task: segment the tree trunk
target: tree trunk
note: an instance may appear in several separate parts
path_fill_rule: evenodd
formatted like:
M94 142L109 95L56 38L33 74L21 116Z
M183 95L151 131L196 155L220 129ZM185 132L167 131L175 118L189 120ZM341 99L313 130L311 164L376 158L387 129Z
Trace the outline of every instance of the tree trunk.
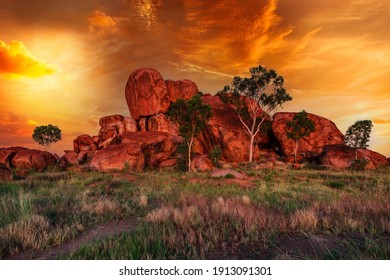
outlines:
M255 137L252 133L250 136L250 140L249 155L249 162L252 162L253 160L253 149L254 139Z
M296 163L297 159L298 144L298 143L297 139L295 142L294 157L294 163Z
M192 144L188 143L188 172L192 171L191 170L191 145Z

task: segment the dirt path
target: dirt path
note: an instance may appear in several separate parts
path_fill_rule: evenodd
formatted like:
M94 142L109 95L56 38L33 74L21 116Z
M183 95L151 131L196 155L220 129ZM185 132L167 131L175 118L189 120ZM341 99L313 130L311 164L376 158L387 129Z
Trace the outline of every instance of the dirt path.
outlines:
M84 245L97 240L103 239L107 237L125 232L130 232L134 230L136 226L137 222L136 218L132 218L119 221L106 223L98 226L92 229L86 231L74 239L68 241L61 245L46 249L42 250L31 250L27 251L14 255L6 257L6 259L13 260L30 260L34 259L39 260L50 260L57 259L63 255L69 254Z

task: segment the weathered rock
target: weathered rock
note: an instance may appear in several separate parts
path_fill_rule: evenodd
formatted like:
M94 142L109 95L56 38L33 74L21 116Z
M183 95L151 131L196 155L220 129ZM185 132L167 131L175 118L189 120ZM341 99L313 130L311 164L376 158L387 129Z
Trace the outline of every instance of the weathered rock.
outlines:
M170 80L166 80L166 83L168 90L171 102L175 102L179 99L182 99L187 100L191 98L199 92L197 85L193 82L189 80L185 79L183 80L174 81Z
M16 153L21 150L25 149L27 148L21 147L11 147L7 148L4 148L0 149L0 164L1 164L5 165L8 169L12 169L12 160Z
M355 160L356 150L345 145L328 145L323 148L322 152L319 156L319 160L322 165L338 169L349 168L354 164ZM386 157L376 152L370 150L358 149L357 154L357 159L365 159L369 161L366 168L371 169L381 166L386 165L387 161Z
M16 171L19 176L23 176L27 174L31 170L40 171L44 171L48 167L56 164L56 160L54 156L50 153L46 151L35 150L31 149L23 149L18 151L15 155L12 160L12 165Z
M97 152L90 163L90 167L95 170L106 171L120 171L125 168L129 168L132 170L141 170L145 168L156 168L163 162L171 158L175 151L180 140L179 138L167 133L161 132L126 132L120 136L121 144L109 146Z
M213 170L214 167L212 162L208 157L207 155L196 155L198 156L194 156L191 161L191 170L194 170L202 172Z
M78 165L77 155L76 152L72 151L65 151L65 153L60 159L59 163L62 168L65 168L69 166Z
M177 160L173 158L174 159L169 159L161 162L159 165L160 168L165 168L172 167L177 165Z
M216 169L212 171L210 175L211 175L212 178L227 177L225 176L229 174L231 175L238 179L245 179L246 177L245 175L241 173L231 169Z
M161 75L157 70L149 68L144 68L135 71L129 76L127 84L126 83L125 93L127 104L131 115L135 120L139 120L140 118L154 115L158 113L165 113L170 104L170 99L168 90L165 82Z
M7 166L1 163L0 164L0 181L7 181L12 180L13 176L12 177L12 173L7 167Z
M119 144L115 145L109 146L97 152L91 161L89 165L92 170L105 171L103 172L118 171L122 171L126 168L130 168L133 170L139 171L143 170L145 163L144 155L142 152L140 145L128 144Z
M139 129L140 127L139 131L144 132L148 131L147 130L147 119L145 118L143 118L139 120Z
M298 154L307 158L309 157L313 157L321 153L322 149L327 145L340 144L344 144L344 137L343 135L333 122L325 118L312 114L308 114L308 116L315 124L315 131L308 136L298 141ZM286 130L287 132L286 122L291 121L296 113L286 113L277 113L273 116L272 127L273 134L275 135L276 139L280 145L281 151L284 155L290 156L294 154L295 142L287 137Z
M215 145L220 145L223 152L223 159L228 162L241 162L248 161L249 157L249 151L250 139L249 134L240 121L235 111L232 107L221 102L218 96L203 95L202 98L203 102L211 106L213 111L213 116L209 121L205 130L198 138L203 147L203 150L206 154ZM264 135L260 134L256 135L253 156L254 160L259 159L260 154L259 149L259 145L266 145L270 144L270 139L269 135Z
M134 119L133 117L129 116L127 117L125 117L123 121L125 132L137 132L138 130L137 123Z
M171 121L163 114L159 114L150 118L149 117L147 128L148 126L148 131L153 131L166 132L176 136L180 135L179 134L179 128L178 124Z
M122 122L124 120L124 116L120 115L109 115L111 116L107 116L100 118L99 123L99 124L101 127L106 126L111 124L109 123L118 122L116 121Z
M82 151L93 151L97 149L97 147L92 138L92 137L86 134L83 134L79 136L74 140L73 139L73 144L74 150L77 154L81 152Z

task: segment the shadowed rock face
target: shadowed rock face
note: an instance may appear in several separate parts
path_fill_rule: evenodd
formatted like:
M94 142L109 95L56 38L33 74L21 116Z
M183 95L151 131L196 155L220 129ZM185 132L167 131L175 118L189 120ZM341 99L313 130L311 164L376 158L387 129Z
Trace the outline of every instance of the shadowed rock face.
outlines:
M4 164L0 163L0 180L12 180L12 173Z
M16 171L19 176L24 176L31 170L40 171L44 171L48 166L55 165L57 162L55 157L50 153L46 151L35 150L31 149L23 149L18 151L15 155L12 160L12 166Z
M324 147L322 152L319 156L320 163L326 166L338 169L348 168L352 166L355 160L356 149L352 148L345 145L329 145ZM379 166L383 166L387 164L387 160L385 156L373 151L365 149L357 149L357 159L365 159L369 161L369 162L366 168L371 169L375 168Z
M201 145L201 147L197 147L198 150L202 150L206 153L213 148L214 145L220 145L223 152L223 157L226 162L243 162L248 161L249 155L249 149L250 139L249 134L238 118L234 109L220 101L219 96L204 95L202 98L203 102L211 106L213 112L213 116L209 121L206 129L198 138L199 142L197 146ZM254 159L259 159L260 153L258 145L266 145L270 144L270 137L267 135L263 135L259 133L255 139L256 144L254 148Z
M310 154L314 156L320 154L323 148L327 145L340 144L344 144L344 137L343 135L333 122L325 118L312 114L308 114L308 117L315 123L315 132L311 133L309 136L299 140L298 149L298 154ZM293 140L287 139L287 132L286 122L292 120L296 113L277 113L273 115L272 131L281 148L283 155L290 156L294 154L295 143Z
M165 82L161 75L157 70L149 68L145 68L134 71L129 77L125 90L126 101L131 115L135 120L139 120L140 118L154 115L161 112L166 112L170 104L170 99L168 90Z
M7 148L4 148L0 149L0 164L2 164L9 169L13 168L12 167L12 160L16 153L21 150L25 149L27 148L21 147L11 147Z

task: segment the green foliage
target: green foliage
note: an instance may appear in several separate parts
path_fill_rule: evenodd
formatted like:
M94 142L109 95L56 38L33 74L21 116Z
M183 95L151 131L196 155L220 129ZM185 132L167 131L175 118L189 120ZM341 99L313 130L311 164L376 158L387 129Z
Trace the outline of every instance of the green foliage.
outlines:
M212 116L212 108L208 104L203 104L200 92L189 100L185 100L179 99L176 103L172 103L167 113L171 118L179 124L179 132L182 137L187 145L187 151L186 151L188 163L188 170L190 170L191 153L194 137L198 136L200 132L201 132L206 128L207 122Z
M61 140L61 130L56 126L50 124L46 126L45 125L39 126L35 128L32 137L38 144L43 146L47 150L53 142L54 143L60 140Z
M343 182L337 181L330 181L326 183L327 186L334 189L341 189L345 188L345 184Z
M352 126L347 129L345 136L345 143L350 147L358 149L358 148L362 149L366 149L369 145L367 144L369 141L370 136L373 125L371 120L359 120L361 121L356 121Z
M292 121L287 121L286 125L288 130L287 133L287 138L296 141L308 136L313 132L315 131L315 125L313 121L309 118L308 117L308 113L304 110L294 115Z
M369 164L369 160L364 158L360 158L362 159L356 159L353 163L350 168L353 170L360 171L365 170L368 164Z
M221 101L225 103L233 106L241 122L247 130L251 138L249 154L249 161L252 161L254 137L260 132L260 129L265 120L269 119L269 114L277 110L286 102L292 100L292 98L286 91L284 87L284 78L271 69L267 69L261 66L250 68L250 77L241 78L241 77L234 77L230 86L225 86L223 90L217 93Z
M211 160L214 166L218 168L221 168L221 163L219 162L221 159L222 155L222 151L220 145L216 145L209 151L208 156Z

